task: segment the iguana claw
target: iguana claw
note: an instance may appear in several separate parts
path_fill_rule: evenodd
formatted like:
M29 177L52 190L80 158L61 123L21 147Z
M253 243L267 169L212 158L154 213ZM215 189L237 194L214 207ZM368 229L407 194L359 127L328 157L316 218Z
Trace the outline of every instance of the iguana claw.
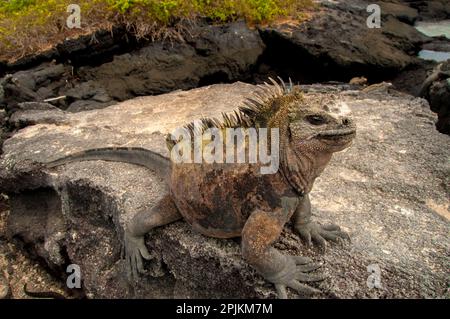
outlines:
M139 277L139 273L144 273L143 258L147 260L151 259L151 256L148 251L145 245L144 236L134 236L126 229L124 239L124 251L123 253L126 264L127 277L131 281L137 281Z
M286 288L288 287L296 291L302 296L309 295L316 293L320 293L320 290L301 283L304 282L312 282L323 281L326 277L320 274L310 274L308 273L321 267L321 264L313 263L309 258L294 256L285 256L287 260L283 269L275 274L265 276L266 279L274 284L278 294L278 298L283 299L287 299L287 293Z
M324 251L327 246L327 240L329 241L338 242L342 240L350 240L350 236L345 232L341 230L339 226L333 224L325 225L320 225L314 222L310 222L306 224L296 225L295 224L295 228L302 239L306 241L308 245L312 245L312 242L314 242L320 246Z

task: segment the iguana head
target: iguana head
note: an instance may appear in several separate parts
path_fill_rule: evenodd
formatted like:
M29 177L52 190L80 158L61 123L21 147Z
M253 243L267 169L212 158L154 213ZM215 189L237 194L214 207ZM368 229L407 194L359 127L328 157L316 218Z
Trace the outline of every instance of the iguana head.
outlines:
M351 118L332 112L332 109L335 102L332 96L312 96L305 97L298 102L298 107L295 106L296 102L290 105L290 111L287 118L288 122L288 128L287 132L290 146L298 153L310 152L318 155L332 153L343 150L349 146L355 137L356 132L356 128Z
M292 84L286 85L282 80L279 84L271 79L273 85L265 85L260 93L256 93L257 99L249 99L246 107L240 109L249 125L260 127L280 128L280 163L282 173L293 187L300 193L309 192L315 179L323 170L331 158L332 154L349 147L356 134L356 128L352 120L348 117L340 115L336 110L339 104L335 95L327 94L312 94L304 95L299 89L295 89Z
M271 79L273 86L266 85L266 89L261 85L262 91L256 93L257 99L249 99L245 107L240 110L245 116L241 123L247 121L246 125L259 127L280 128L280 136L285 137L285 142L293 149L301 153L306 151L313 152L317 155L321 153L331 153L343 150L351 144L356 132L356 128L352 120L348 117L339 115L337 96L330 94L319 94L315 93L304 95L299 89L295 89L292 84L288 85L283 83L279 84Z
M310 191L315 180L325 168L334 152L341 151L350 146L356 134L356 128L354 123L351 118L333 112L337 104L336 98L332 95L320 94L310 94L288 104L289 113L285 118L287 123L285 128L286 136L284 146L280 148L281 156L280 164L284 175L295 189L302 193L306 193Z

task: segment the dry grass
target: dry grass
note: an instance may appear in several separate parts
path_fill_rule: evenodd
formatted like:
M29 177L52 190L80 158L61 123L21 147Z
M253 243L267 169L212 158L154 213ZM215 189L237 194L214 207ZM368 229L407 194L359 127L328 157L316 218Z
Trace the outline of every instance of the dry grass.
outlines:
M196 21L199 17L206 18L213 23L221 23L243 18L250 24L256 24L269 23L277 19L289 17L295 19L300 19L314 6L312 0L159 0L0 0L0 60L13 61L27 55L46 50L68 38L72 38L92 33L97 30L103 29L110 30L116 25L126 25L135 35L153 40L166 37L178 37L186 27L186 21ZM81 6L81 29L69 29L66 25L66 20L69 15L66 11L70 3L75 3Z

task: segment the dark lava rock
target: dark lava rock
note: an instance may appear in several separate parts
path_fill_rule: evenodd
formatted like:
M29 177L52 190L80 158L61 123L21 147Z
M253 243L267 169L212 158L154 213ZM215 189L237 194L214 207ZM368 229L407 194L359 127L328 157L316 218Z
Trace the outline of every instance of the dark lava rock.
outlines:
M413 27L393 17L388 17L382 21L382 27L381 29L383 33L392 43L395 47L411 56L415 56L422 46L423 45L433 40L432 39L424 35L417 30Z
M434 37L432 42L424 44L422 47L425 50L429 50L445 52L450 52L450 40L444 36L440 37Z
M8 75L9 79L2 86L4 93L3 103L10 114L17 108L18 104L25 102L41 102L46 101L62 109L66 109L72 112L104 107L113 104L112 99L100 84L92 81L88 81L84 82L72 75L72 67L53 63L46 63L26 71L21 71Z
M105 89L97 82L91 81L81 82L65 92L66 102L69 106L66 110L70 112L77 112L85 110L96 109L105 107L114 103L113 99L109 96Z
M6 111L4 109L0 109L0 145L2 145L5 133L6 133L7 129L6 127L7 119ZM1 150L0 152L1 154Z
M382 14L387 15L391 15L403 22L413 25L415 21L419 18L418 10L409 6L404 4L386 1L387 2L378 2L377 0L376 4L380 5L382 12Z
M309 20L300 24L292 22L278 24L259 29L269 52L267 59L280 67L281 73L297 78L303 74L311 75L311 81L340 80L346 82L356 76L365 76L371 81L378 80L397 73L418 60L413 56L418 51L422 43L429 41L428 37L421 34L412 26L402 22L392 15L387 15L383 17L381 28L368 28L366 22L368 15L366 8L369 2L348 2L341 1L336 3L324 2L320 13L316 14Z
M44 101L51 98L66 97L49 102L54 105L72 112L100 108L110 105L115 101L120 101L137 96L163 93L178 89L187 89L218 82L229 82L250 77L257 62L264 49L264 45L257 30L251 30L243 21L214 26L203 24L196 26L184 40L172 41L155 41L134 52L114 56L116 43L106 36L98 38L93 44L82 38L65 42L57 47L61 55L76 56L86 64L78 69L72 60L70 65L59 64L55 62L45 63L31 69L13 73L10 80L1 86L4 92L3 103L11 113L20 102ZM94 67L86 61L88 52L95 55L110 57L110 61Z
M6 124L6 111L2 109L0 109L0 127L1 127Z
M7 224L8 236L25 243L28 250L41 258L55 271L72 262L81 267L83 289L88 297L107 298L132 297L158 298L163 297L214 297L271 298L275 296L274 288L260 277L242 259L238 240L209 238L196 233L183 220L157 229L147 235L146 243L153 258L145 263L146 274L136 283L127 282L120 253L124 225L138 210L151 208L167 191L164 182L152 171L133 165L99 161L73 163L51 170L43 168L41 163L84 149L106 146L141 146L167 156L164 135L175 128L202 117L216 116L235 109L256 89L252 85L237 83L229 85L218 85L154 96L140 97L98 110L75 113L62 112L61 122L51 123L42 115L43 121L38 123L36 111L21 114L22 120L34 119L37 123L22 129L4 143L4 153L0 158L0 191L9 195L11 208ZM344 245L330 245L324 254L314 248L308 248L288 226L275 246L285 253L309 256L324 263L323 270L329 277L317 286L324 292L318 297L349 298L443 298L448 288L448 251L450 226L448 209L450 138L434 130L435 116L424 99L385 91L341 91L339 87L316 85L306 91L340 94L342 113L351 112L359 131L352 147L335 155L324 173L317 181L311 194L315 218L322 223L335 222L351 233L352 241ZM370 267L380 267L381 288L369 288ZM42 105L44 115L49 111Z
M9 122L14 128L22 128L27 126L36 124L41 123L51 123L55 124L64 122L64 112L58 108L52 105L47 103L37 102L22 102L24 103L19 103L18 107L15 111L10 117Z
M450 135L450 59L445 62L441 63L432 70L422 85L421 95L429 101L431 109L438 114L438 121L436 124L436 128L442 133Z
M5 276L0 272L0 300L3 299L7 299L10 297L11 293L11 291L9 283Z
M97 65L107 61L111 61L114 54L121 54L133 50L146 43L145 39L138 41L133 33L128 30L125 26L115 26L110 30L100 30L88 35L84 35L74 39L67 39L48 50L23 57L11 63L4 62L0 62L0 76L4 76L7 73L12 73L33 68L42 64L51 62L52 60L62 64L70 64L76 67L82 65Z
M46 99L55 97L66 88L67 82L67 78L70 72L70 68L61 64L52 63L46 63L25 71L20 71L6 76L3 80L5 82L2 86L4 91L3 102L8 112L12 112L16 109L18 104L24 102L41 102Z
M250 30L243 21L218 26L206 25L198 26L193 32L192 36L187 36L186 42L154 42L135 52L115 56L113 61L94 68L82 67L78 73L84 79L91 80L99 83L113 99L122 101L136 96L165 93L177 89L187 89L218 82L229 82L250 77L253 67L264 50L264 46L256 30Z
M440 81L436 82L431 85L429 94L430 96L430 103L432 110L438 113L438 121L436 124L437 129L442 133L450 135L450 80L446 79L445 81Z
M434 61L424 60L420 60L414 64L409 66L403 71L399 73L394 77L391 80L392 83L397 90L407 93L414 96L420 96L420 92L422 88L423 83L430 73L431 73L438 63Z
M109 30L100 30L91 35L87 35L74 39L68 39L56 46L56 49L58 53L57 61L66 62L70 61L70 64L76 67L86 65L90 65L95 66L111 60L114 55L119 54L133 50L139 46L145 44L145 41L139 42L133 34L127 30L125 26L116 26Z
M401 0L406 4L418 10L421 18L424 20L441 20L450 18L450 4L448 0L431 0L433 1L425 0Z

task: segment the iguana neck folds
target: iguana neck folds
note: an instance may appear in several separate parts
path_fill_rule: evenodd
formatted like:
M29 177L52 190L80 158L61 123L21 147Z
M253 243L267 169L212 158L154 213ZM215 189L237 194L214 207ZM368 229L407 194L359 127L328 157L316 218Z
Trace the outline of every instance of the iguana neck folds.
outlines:
M290 185L299 195L303 195L309 193L313 186L315 180L324 170L331 158L332 154L330 153L316 154L313 150L306 148L301 152L299 152L287 145L285 150L282 149L281 173Z

